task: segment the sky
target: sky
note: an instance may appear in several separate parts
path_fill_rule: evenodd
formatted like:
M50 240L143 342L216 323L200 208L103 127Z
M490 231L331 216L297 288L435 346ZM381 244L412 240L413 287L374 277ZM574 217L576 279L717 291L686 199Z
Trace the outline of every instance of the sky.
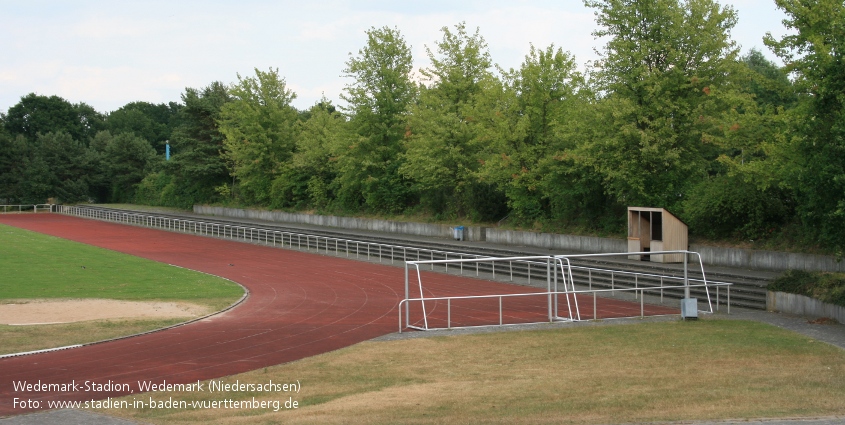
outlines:
M478 28L488 45L493 62L506 69L519 67L532 44L539 49L554 44L573 55L582 68L597 56L593 50L604 44L591 35L596 28L593 11L584 6L582 0L428 0L424 1L354 0L293 1L281 0L179 0L147 1L109 0L0 0L0 113L4 113L29 93L64 98L73 103L85 102L104 114L136 100L156 103L179 102L186 87L201 88L216 80L231 85L241 76L254 76L254 69L276 69L297 96L292 105L305 110L324 96L338 105L340 93L351 80L342 76L346 61L365 45L367 28L388 26L398 28L411 48L416 69L429 65L425 48L441 38L440 28L464 22L469 30ZM763 44L762 37L770 31L776 38L786 33L781 21L786 17L771 0L737 0L720 2L735 8L739 20L731 35L744 52L755 47L776 62L780 63Z

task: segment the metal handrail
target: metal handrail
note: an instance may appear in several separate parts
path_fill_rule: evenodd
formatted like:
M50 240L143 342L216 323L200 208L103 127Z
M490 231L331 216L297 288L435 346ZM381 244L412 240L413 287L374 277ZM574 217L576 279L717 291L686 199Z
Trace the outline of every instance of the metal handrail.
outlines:
M54 204L8 204L4 205L0 205L2 209L1 213L20 213L29 212L36 213L39 211L52 211ZM23 207L29 207L25 211ZM17 211L13 211L16 207Z
M644 293L661 289L652 287L653 288L626 288L613 290L609 289L580 290L572 291L552 291L528 293L501 294L433 297L413 298L408 298L398 301L398 312L399 334L406 328L421 330L436 330L470 328L494 326L498 325L480 325L456 327L451 327L451 300L499 298L499 326L505 325L503 321L503 313L501 301L503 298L533 296L550 296L586 294L592 294L594 305L593 311L594 315L593 320L597 320L597 311L595 304L597 294L618 291L640 292L640 317L644 317ZM410 308L409 303L414 302L424 303L428 301L447 301L447 328L429 328L424 314L424 328L411 325L406 317L407 325L403 327L403 305L406 316ZM710 282L705 284L689 285L690 287L721 286L727 287L728 307L727 313L730 314L730 287L732 283L723 282L719 283ZM552 319L548 322L511 323L506 325L522 325L546 323L556 321ZM555 317L559 321L582 321L579 314L579 319ZM663 289L684 289L685 285L663 287ZM629 318L638 316L626 316L621 318Z
M322 246L330 247L329 242L334 242L336 252L340 252L340 243L344 244L344 248L354 244L356 256L367 255L368 259L373 255L374 248L379 249L379 262L383 259L386 249L390 252L391 263L396 260L398 250L402 251L402 261L408 261L415 253L419 262L422 256L442 256L447 259L451 256L461 259L466 257L483 258L485 256L457 252L365 241L353 239L314 235L307 233L265 229L257 227L166 217L145 213L108 211L72 206L60 206L58 212L92 218L98 218L111 221L141 224L151 227L173 229L213 236L269 243L287 245L293 246L295 239L297 248L311 249L312 245L311 239L316 240L313 244L316 250L320 250L320 241L325 241ZM345 249L348 258L352 252ZM362 247L367 251L363 254Z
M80 207L59 205L56 212L187 232L246 241L294 247L309 250L313 247L319 252L323 246L328 254L331 250L337 254L344 250L349 258L354 248L356 258L362 256L365 249L367 259L376 254L381 262L387 251L392 263L400 256L408 264L414 264L418 274L420 265L430 265L433 271L436 264L444 264L447 272L449 263L460 263L460 275L464 274L463 263L490 261L494 280L496 275L496 261L508 261L511 281L513 281L513 263L525 263L530 284L532 266L536 267L545 264L534 260L543 259L554 262L554 292L552 288L552 282L547 276L549 301L549 319L559 317L557 299L553 294L565 293L572 294L574 298L583 291L576 290L572 268L600 271L605 269L571 265L570 258L629 255L631 253L567 255L553 256L494 257L440 250L364 241L250 226L162 216L135 212L111 211ZM662 299L663 289L705 287L710 308L708 312L713 312L708 283L702 267L703 285L667 286L662 285L663 279L682 279L676 276L663 276L646 273L606 270L610 272L656 278L661 277L661 286L640 287L636 278L634 288L613 288L609 290L594 290L590 287L586 293L627 291L660 290ZM558 266L560 267L564 292L557 291ZM719 304L719 286L730 285L726 282L711 282L717 289L717 309ZM668 253L696 253L701 265L701 257L697 253L685 251L664 251ZM574 317L581 318L576 298ZM573 318L572 305L568 304L569 316ZM702 281L686 276L685 281ZM409 260L416 254L417 260ZM410 296L406 288L406 300ZM480 270L476 265L476 276ZM444 259L434 259L441 255ZM424 256L432 259L423 260Z

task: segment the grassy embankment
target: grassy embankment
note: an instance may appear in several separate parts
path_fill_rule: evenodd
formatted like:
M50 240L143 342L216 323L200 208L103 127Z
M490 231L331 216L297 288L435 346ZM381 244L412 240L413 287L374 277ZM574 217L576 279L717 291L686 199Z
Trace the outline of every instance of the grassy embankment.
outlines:
M91 299L113 299L117 300L187 302L207 307L209 311L215 311L226 307L242 296L243 289L231 281L99 248L0 224L0 268L2 275L0 282L0 303L20 303L32 300ZM16 326L0 325L0 354L18 352L90 342L154 329L184 321L184 318L164 320L106 320L50 325Z

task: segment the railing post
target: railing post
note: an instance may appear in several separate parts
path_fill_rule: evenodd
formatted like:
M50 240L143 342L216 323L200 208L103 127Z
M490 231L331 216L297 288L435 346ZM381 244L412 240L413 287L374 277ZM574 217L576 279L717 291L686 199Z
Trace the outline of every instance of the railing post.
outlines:
M642 289L640 292L640 300L641 318L645 317L644 316L644 295Z
M501 326L503 323L503 314L502 309L503 311L502 304L502 297L500 294L499 299L499 325Z
M552 261L551 257L547 257L547 281L548 303L548 314L549 322L553 322L554 320L553 312L552 307L551 276L551 261Z
M447 298L447 328L450 329L451 329L451 298Z
M684 283L685 289L684 293L685 295L685 299L689 299L690 297L689 281L688 276L688 255L685 251L684 256Z
M405 300L409 300L409 275L408 264L406 260L404 269L405 293ZM406 307L406 324L409 324L409 315L410 303Z

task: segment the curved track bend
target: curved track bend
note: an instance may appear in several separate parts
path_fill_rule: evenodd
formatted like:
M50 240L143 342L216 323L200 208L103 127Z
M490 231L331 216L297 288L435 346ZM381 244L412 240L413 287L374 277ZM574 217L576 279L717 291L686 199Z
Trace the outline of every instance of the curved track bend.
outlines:
M403 269L399 268L231 241L83 219L57 214L0 215L1 223L224 277L240 283L250 291L250 296L240 305L224 313L182 326L150 334L67 350L0 359L0 416L20 414L31 410L12 407L13 398L39 401L43 408L48 400L80 401L127 395L127 391L14 391L13 382L56 384L94 382L98 384L129 384L132 392L139 393L138 381L188 383L225 376L291 361L337 349L395 331L397 326L397 304L404 293ZM509 285L439 274L431 280L430 288L439 288L438 295L448 295L449 289L459 284L465 291L479 290L488 293L519 292ZM469 315L485 309L474 306L467 310Z

